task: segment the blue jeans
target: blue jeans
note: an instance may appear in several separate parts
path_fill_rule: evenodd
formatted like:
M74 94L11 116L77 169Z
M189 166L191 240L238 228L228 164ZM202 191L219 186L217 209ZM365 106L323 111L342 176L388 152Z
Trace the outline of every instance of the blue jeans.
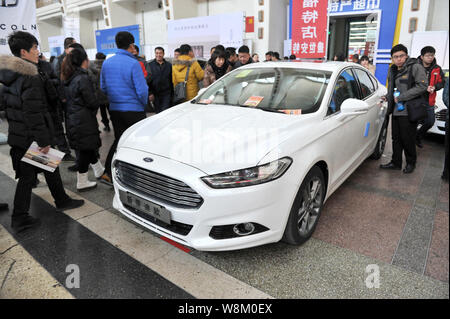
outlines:
M423 138L427 131L434 125L435 121L435 113L434 106L432 107L428 107L427 110L427 114L428 114L427 118L419 122L419 123L423 125L420 128L417 132L417 138L419 139Z

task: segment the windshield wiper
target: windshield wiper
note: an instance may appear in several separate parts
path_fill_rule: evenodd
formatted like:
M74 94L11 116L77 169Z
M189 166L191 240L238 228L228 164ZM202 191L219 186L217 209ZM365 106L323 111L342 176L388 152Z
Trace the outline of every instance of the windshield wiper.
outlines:
M269 112L280 113L284 114L284 112L274 109L267 107L256 107L254 108Z

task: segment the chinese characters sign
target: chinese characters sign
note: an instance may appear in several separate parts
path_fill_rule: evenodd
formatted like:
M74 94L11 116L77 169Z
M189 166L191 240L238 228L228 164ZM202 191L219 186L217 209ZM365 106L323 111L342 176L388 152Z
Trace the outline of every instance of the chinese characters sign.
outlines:
M292 54L296 55L297 58L324 58L326 54L327 28L327 16L328 0L292 0Z
M380 9L380 0L331 0L330 3L329 12L332 13L343 12L363 10L373 10Z

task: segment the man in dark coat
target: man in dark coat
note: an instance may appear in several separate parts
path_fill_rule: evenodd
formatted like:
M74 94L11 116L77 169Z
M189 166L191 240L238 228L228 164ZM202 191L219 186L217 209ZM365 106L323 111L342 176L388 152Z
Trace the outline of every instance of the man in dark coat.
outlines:
M50 107L50 112L53 120L55 136L54 134L55 144L59 150L66 154L63 159L65 161L73 161L75 160L71 153L65 134L63 124L62 126L63 118L63 112L62 101L64 97L60 90L61 82L54 71L50 63L43 60L39 60L38 65L38 70L43 80L47 95L47 99Z
M4 111L3 92L4 86L0 83L0 112L3 111ZM0 203L0 211L2 211L8 209L8 204L6 203ZM0 121L1 123L1 119Z
M65 106L66 100L64 96L64 88L60 80L61 76L61 67L64 59L70 50L70 46L76 42L75 38L70 37L66 37L64 41L64 53L59 56L55 59L54 77L50 76L54 82L57 88L61 103L60 107L61 107L60 111L61 125L56 125L55 130L55 136L56 142L58 149L67 154L62 160L73 161L76 159L71 155L62 124L64 122L65 110Z
M172 82L172 64L168 62L164 59L164 49L161 47L157 47L155 50L155 59L150 62L147 67L149 75L149 85L150 101L154 102L155 109L155 113L159 113L171 107L174 92L174 88Z
M233 47L228 47L226 48L226 52L228 63L232 66L230 67L234 68L234 66L238 61L238 56L236 53L236 49Z
M391 162L384 165L380 165L380 168L385 169L401 170L402 166L402 154L405 153L406 161L406 166L403 171L406 175L414 171L417 159L416 147L415 143L416 137L417 122L409 122L408 113L406 106L407 102L427 93L428 82L425 70L422 65L418 64L416 58L409 58L407 49L404 45L400 44L393 47L391 51L391 55L393 63L389 69L388 76L388 93L385 98L388 102L388 114L392 114L392 137L393 153ZM400 96L394 98L394 91L395 88L400 92ZM404 110L398 108L398 102L405 104ZM409 87L409 83L412 83L412 87Z
M14 199L14 206L12 216L12 227L18 232L37 224L38 220L28 214L30 206L32 187L35 181L37 173L43 172L48 186L54 199L57 210L64 210L76 208L83 205L85 201L71 199L65 192L58 168L52 173L38 168L21 160L33 141L37 143L41 152L48 153L52 144L53 128L53 123L50 113L43 80L39 74L37 66L39 53L37 39L29 33L19 31L9 35L8 44L14 56L0 56L0 81L5 87L3 97L6 109L6 116L9 124L8 143L11 147L10 153L18 181Z
M108 113L107 110L109 110L109 101L107 97L103 92L100 87L100 77L102 66L107 56L101 52L96 53L96 59L93 64L93 68L95 68L96 72L96 81L94 84L97 98L99 106L102 119L101 121L104 125L104 130L109 132L111 129L109 123Z
M71 44L76 43L76 41L75 39L71 37L67 37L64 41L64 53L57 57L56 60L56 65L55 72L58 78L60 78L61 72L61 68L63 60L70 51L69 49Z
M248 47L249 46L244 45L239 48L238 53L239 61L234 65L234 69L236 69L242 66L253 63L254 62L251 57L250 55L250 51Z

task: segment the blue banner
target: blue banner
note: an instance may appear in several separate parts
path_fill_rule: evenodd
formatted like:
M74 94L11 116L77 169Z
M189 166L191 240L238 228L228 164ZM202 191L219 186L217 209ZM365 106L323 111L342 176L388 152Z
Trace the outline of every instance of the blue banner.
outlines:
M135 44L139 47L140 39L139 25L132 25L130 26L120 27L102 30L97 30L95 33L96 37L96 41L97 51L106 54L104 55L112 54L116 54L117 48L115 41L115 37L118 32L125 31L129 32L133 35L135 40Z

